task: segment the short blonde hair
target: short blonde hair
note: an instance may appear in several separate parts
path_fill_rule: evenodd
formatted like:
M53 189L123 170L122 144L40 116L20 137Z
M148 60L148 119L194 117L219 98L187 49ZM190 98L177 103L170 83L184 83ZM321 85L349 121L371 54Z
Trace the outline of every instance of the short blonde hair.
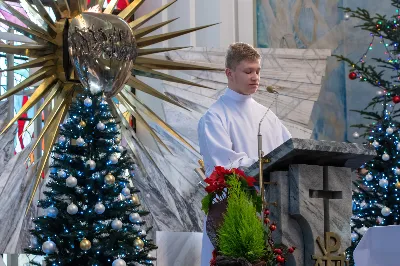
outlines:
M229 69L233 69L234 70L238 64L240 64L241 61L246 60L252 61L261 59L261 57L259 53L250 45L245 43L237 42L239 43L234 43L230 45L228 49L226 54L225 67Z

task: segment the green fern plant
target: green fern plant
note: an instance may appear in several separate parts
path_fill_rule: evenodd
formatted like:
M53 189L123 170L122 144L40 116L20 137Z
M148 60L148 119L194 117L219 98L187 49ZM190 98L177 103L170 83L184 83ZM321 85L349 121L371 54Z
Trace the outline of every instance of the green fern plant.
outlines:
M253 262L262 258L265 257L266 253L265 231L262 222L256 215L256 207L255 207L251 196L241 188L242 184L237 178L229 178L227 182L229 186L229 195L227 201L227 209L224 216L224 220L218 231L218 248L220 253L228 257L240 258L244 258L250 262Z

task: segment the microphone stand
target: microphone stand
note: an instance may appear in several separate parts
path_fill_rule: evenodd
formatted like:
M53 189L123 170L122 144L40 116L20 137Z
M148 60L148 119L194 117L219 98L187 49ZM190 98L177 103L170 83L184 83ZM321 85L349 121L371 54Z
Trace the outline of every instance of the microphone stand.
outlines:
M262 123L269 110L269 108L260 121L258 131L258 147L259 167L259 181L260 193L262 201L261 216L262 218L264 214L265 205L264 202L264 197L265 197L264 193L265 193L264 189L263 172L263 157L264 153L262 150L262 144L261 125Z
M275 94L275 99L268 108L267 110L260 121L258 131L258 136L257 134L258 140L258 147L259 167L259 179L260 195L262 200L261 217L264 218L264 212L266 204L265 199L264 181L263 178L263 168L264 158L263 160L264 153L262 150L262 140L261 129L261 125L265 117L270 109L272 105L276 100L279 93L277 92L273 86L268 86L267 88L267 92ZM269 160L265 160L265 162L269 162ZM271 204L276 205L276 202Z

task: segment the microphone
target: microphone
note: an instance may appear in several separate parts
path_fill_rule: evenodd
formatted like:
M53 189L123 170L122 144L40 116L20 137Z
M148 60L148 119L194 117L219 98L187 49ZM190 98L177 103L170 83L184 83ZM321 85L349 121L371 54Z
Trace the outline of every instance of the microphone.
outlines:
M279 94L277 90L275 90L279 88L280 87L269 85L271 86L267 86L266 88L267 92L277 94Z

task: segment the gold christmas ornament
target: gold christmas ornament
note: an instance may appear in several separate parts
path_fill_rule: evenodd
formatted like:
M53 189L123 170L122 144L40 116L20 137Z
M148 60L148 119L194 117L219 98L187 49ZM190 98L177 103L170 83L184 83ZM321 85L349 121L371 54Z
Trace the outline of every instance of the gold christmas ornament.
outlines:
M85 251L89 250L91 247L91 242L88 240L84 238L80 243L80 248Z
M136 238L134 241L134 247L137 249L142 249L144 247L144 243L140 238Z
M400 183L398 180L395 185L396 188L399 189L400 189Z
M118 138L115 138L115 143L118 144L121 142L120 138L116 137Z
M138 196L136 194L132 194L131 197L132 200L135 205L138 205L140 203L139 200Z
M81 122L79 123L81 127L86 127L86 122L82 120L83 121L79 121Z
M111 174L110 173L106 175L104 179L104 180L106 184L111 185L115 183L115 177Z

